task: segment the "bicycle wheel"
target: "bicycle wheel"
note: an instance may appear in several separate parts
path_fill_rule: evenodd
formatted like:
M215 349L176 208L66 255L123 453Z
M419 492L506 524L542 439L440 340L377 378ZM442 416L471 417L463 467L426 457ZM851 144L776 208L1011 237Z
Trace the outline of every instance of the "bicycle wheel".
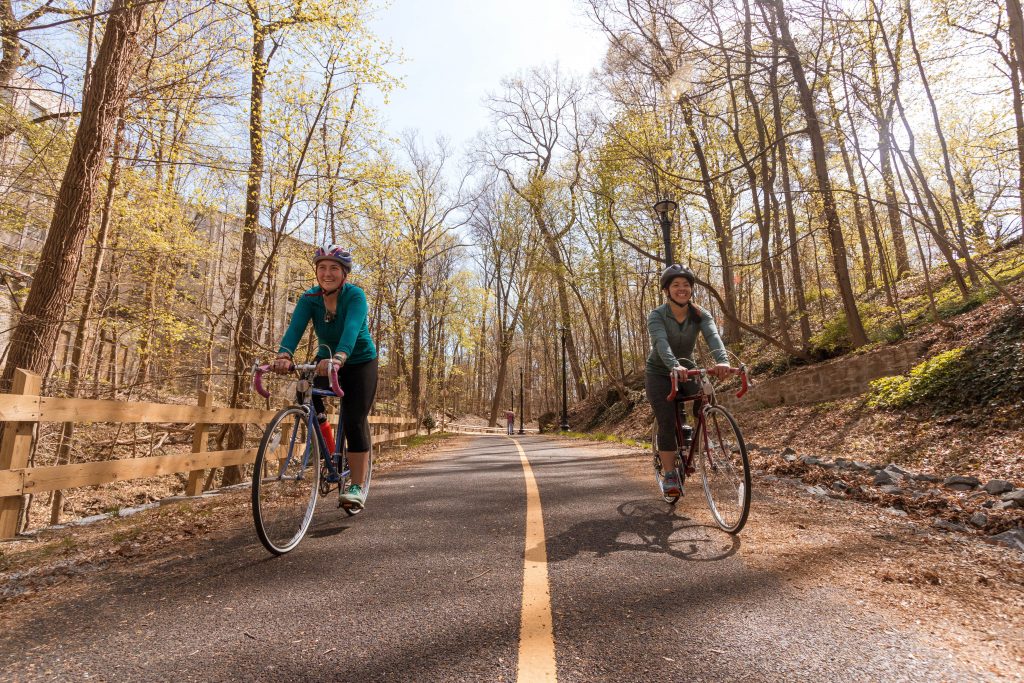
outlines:
M652 446L653 466L656 484L663 500L669 504L673 504L677 502L681 496L679 495L665 495L662 484L664 475L661 460L659 453L658 438L658 424L656 419L652 427ZM677 473L679 477L679 481L682 482L682 474L679 467L679 458L677 453L676 461Z
M736 422L729 412L720 406L711 406L705 413L705 419L701 432L697 436L700 449L697 455L705 493L712 515L720 528L729 533L736 534L743 528L748 516L751 497L751 476L746 447L742 435Z
M298 545L309 528L317 502L320 473L320 451L317 439L309 431L306 412L297 405L279 411L266 428L254 464L252 487L252 508L256 531L263 545L271 552L278 555L288 552Z
M368 465L366 477L363 488L365 494L364 501L368 498L372 478L373 462L372 446L368 456ZM339 503L342 508L349 516L353 516L362 512L363 508L355 508L346 506ZM339 489L339 497L347 486L350 477L346 477ZM348 465L346 461L345 468L347 469Z

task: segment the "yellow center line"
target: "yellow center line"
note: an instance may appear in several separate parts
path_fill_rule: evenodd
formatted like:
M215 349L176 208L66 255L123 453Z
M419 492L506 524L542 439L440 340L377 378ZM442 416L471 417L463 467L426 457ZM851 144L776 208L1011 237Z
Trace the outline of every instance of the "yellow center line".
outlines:
M515 439L511 439L519 452L526 485L527 505L520 639L517 682L557 681L551 605L547 571L546 544L539 490L528 459L521 445Z

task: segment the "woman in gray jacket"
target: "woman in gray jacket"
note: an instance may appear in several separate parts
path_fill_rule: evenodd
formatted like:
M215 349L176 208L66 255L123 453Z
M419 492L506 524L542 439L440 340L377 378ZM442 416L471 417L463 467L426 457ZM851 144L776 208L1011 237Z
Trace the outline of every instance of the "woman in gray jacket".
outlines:
M666 398L671 391L671 374L686 371L680 361L684 359L690 368L694 368L693 354L698 332L703 336L717 364L710 372L721 379L727 376L730 370L727 353L715 323L709 313L691 301L695 277L689 268L676 264L664 269L660 279L661 288L668 302L651 311L648 317L648 326L652 348L646 362L645 385L647 397L651 404L657 423L659 455L665 475L662 482L664 495L681 496L682 488L674 467L677 444L673 403ZM699 392L699 386L694 380L688 380L682 373L679 391L681 396L690 396ZM688 440L691 429L688 425L684 427L684 435Z

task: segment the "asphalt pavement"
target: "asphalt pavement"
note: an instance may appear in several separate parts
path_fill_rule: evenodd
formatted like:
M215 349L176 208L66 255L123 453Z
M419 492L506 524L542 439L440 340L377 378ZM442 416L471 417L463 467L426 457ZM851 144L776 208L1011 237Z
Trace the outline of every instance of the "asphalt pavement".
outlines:
M376 477L365 512L351 519L325 500L308 537L288 556L270 557L245 522L225 539L184 547L126 579L92 582L86 592L0 635L0 678L7 680L210 681L516 681L525 556L526 488L518 449L508 436L479 436L421 462ZM538 485L542 508L557 677L560 681L692 681L775 680L854 681L984 680L983 672L966 670L947 652L927 644L912 624L896 627L868 607L856 612L828 589L793 591L778 573L752 569L744 561L743 540L707 526L700 490L694 485L675 511L655 497L654 484L623 473L622 463L587 444L518 436ZM771 522L757 519L757 498L750 524Z

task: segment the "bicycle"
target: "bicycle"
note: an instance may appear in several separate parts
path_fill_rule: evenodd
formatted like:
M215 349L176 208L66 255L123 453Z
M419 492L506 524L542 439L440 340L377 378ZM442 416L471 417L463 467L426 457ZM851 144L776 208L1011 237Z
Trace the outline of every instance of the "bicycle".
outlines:
M329 363L329 390L314 388L313 383L317 364L292 364L299 378L296 390L295 403L279 411L265 428L255 459L252 482L252 509L256 532L264 546L275 555L287 553L297 546L308 530L320 495L327 496L335 487L339 493L339 506L350 516L358 514L362 509L345 505L340 498L351 475L342 428L342 411L339 405L335 452L329 453L312 404L313 396L342 398L344 394L338 382L337 368ZM270 369L271 365L258 365L254 367L253 385L258 394L266 398L271 394L263 387L262 375ZM372 473L372 456L371 452L363 491L368 495Z
M675 465L680 484L684 484L687 476L695 474L696 466L700 468L705 496L713 517L720 528L730 534L738 534L747 521L751 498L751 472L745 442L735 418L723 407L717 403L714 387L709 378L709 369L699 368L685 370L686 379L699 379L700 392L691 396L678 396L679 376L673 372L669 401L673 401L677 447ZM652 435L652 444L655 478L665 502L674 505L682 495L666 495L662 486L664 476L658 446L658 428L655 420ZM686 437L684 410L688 402L697 402L696 423L691 440ZM741 377L742 385L736 396L741 398L750 387L745 365L732 370Z

